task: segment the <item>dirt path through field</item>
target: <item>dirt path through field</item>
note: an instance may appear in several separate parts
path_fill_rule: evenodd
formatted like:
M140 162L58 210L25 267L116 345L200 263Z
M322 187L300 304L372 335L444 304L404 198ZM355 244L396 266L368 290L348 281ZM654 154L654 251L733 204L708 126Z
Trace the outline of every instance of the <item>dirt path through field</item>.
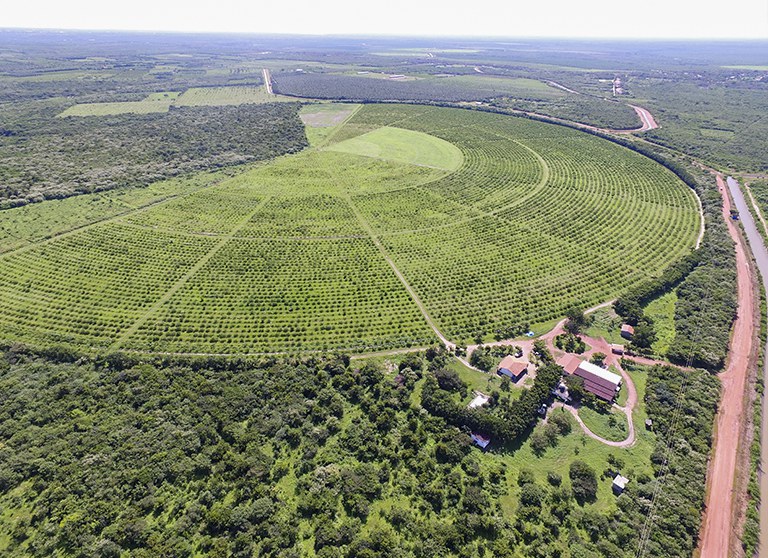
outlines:
M269 95L273 95L272 82L271 77L270 70L265 67L262 71L266 90Z
M726 370L719 376L722 383L721 400L716 419L716 424L713 455L710 461L704 519L700 540L700 558L721 558L729 555L734 515L734 485L739 437L744 416L744 396L749 358L752 350L754 315L756 310L750 269L743 241L730 215L731 204L722 175L716 175L717 185L723 199L723 215L731 237L736 244L737 284L738 288L738 314L734 324Z

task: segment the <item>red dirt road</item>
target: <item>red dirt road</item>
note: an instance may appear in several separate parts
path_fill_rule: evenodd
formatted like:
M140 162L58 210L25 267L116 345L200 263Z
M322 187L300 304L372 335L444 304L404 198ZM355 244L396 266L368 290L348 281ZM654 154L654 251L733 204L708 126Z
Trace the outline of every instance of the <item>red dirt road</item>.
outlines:
M731 530L734 518L733 507L733 489L735 477L737 452L741 423L744 418L744 393L746 384L748 364L753 342L753 319L756 309L750 269L741 237L730 216L730 202L722 176L717 174L717 184L723 198L723 217L727 223L729 232L736 245L738 300L738 315L734 325L727 367L719 377L722 383L722 396L717 416L713 456L709 466L705 513L702 531L700 535L700 558L722 558L728 556L731 540Z

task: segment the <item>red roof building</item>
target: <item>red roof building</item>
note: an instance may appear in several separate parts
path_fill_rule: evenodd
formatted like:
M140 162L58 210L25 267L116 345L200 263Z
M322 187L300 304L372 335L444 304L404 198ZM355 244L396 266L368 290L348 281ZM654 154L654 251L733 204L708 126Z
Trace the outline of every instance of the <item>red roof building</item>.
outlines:
M572 354L566 354L558 361L558 365L560 365L564 370L569 375L574 373L579 365L583 360L576 355Z
M500 363L497 372L500 375L505 375L509 377L514 381L518 380L527 372L528 362L516 359L513 355L507 355Z
M631 340L634 334L634 327L628 324L623 324L621 327L621 336L626 339Z
M589 362L582 361L574 371L574 375L581 377L584 381L584 388L600 398L610 402L614 400L620 388L622 379L621 376L617 375Z

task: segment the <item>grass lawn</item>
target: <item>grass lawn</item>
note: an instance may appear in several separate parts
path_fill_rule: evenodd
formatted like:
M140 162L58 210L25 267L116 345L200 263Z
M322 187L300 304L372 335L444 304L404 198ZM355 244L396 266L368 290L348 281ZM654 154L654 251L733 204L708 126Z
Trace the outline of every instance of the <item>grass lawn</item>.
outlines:
M657 298L647 305L644 310L645 315L653 319L657 336L657 340L653 343L652 348L655 354L664 355L666 354L675 337L674 317L677 298L676 290Z
M620 411L613 409L608 413L600 413L591 408L583 405L579 410L579 415L589 429L594 433L599 436L612 441L621 441L627 438L628 432L628 426L626 416Z
M328 150L405 163L436 168L444 170L455 170L460 167L463 161L463 154L455 145L431 135L421 132L385 126L364 134L333 145Z
M610 343L626 344L626 341L620 336L620 328L623 320L614 312L612 308L601 308L590 314L591 321L590 326L585 332L586 336L597 338L603 338Z

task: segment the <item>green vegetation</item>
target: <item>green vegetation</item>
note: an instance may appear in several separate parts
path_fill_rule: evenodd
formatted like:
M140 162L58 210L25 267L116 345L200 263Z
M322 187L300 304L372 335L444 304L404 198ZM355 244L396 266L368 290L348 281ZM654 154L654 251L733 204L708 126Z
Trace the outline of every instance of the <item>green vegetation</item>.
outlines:
M653 490L651 462L652 432L639 432L636 446L620 452L585 437L561 409L534 432L548 430L546 447L536 454L533 435L519 447L484 453L471 446L467 434L412 406L412 395L442 373L444 358L433 353L429 363L411 355L390 372L370 362L349 363L343 356L302 362L207 359L137 364L130 355L114 355L91 364L55 364L32 358L18 344L0 359L0 390L4 398L0 421L0 551L11 556L74 556L82 553L191 556L195 555L324 556L358 557L364 547L378 557L397 547L404 557L422 556L428 550L442 556L529 556L535 551L583 551L606 557L625 557L636 547L644 518L637 514L648 501L640 496ZM695 423L678 428L676 436L689 436L696 455L693 466L673 454L680 480L668 478L664 487L672 491L686 490L686 503L703 495L698 456L709 429L691 431L711 419L712 402L702 409L699 397L686 398ZM662 403L678 388L679 377L666 368L631 372L649 376L649 412L662 429L673 408ZM652 524L651 545L666 544L675 557L683 540L671 536L667 524ZM607 472L619 469L631 479L624 497L614 498ZM718 386L709 375L695 375L691 389L706 386L702 399ZM446 376L447 397L459 397L462 387ZM674 501L662 495L655 504L659 513Z
M655 556L686 557L691 555L697 543L704 497L704 489L714 416L716 411L720 385L716 377L704 371L683 371L675 368L658 366L650 368L632 366L634 370L647 371L647 381L645 400L648 416L653 420L654 430L658 435L657 444L652 457L654 476L640 476L635 484L629 484L631 498L619 498L619 520L637 536L643 534L648 515L652 515L651 529L646 548L647 555ZM655 493L653 508L649 508L649 499L637 497Z
M425 133L385 126L364 134L332 145L328 149L334 151L398 162L430 167L450 171L455 171L460 167L463 161L463 156L458 147L446 141Z
M117 219L0 258L3 336L43 344L55 343L161 352L235 354L345 349L357 352L430 344L434 337L416 305L386 261L391 258L444 333L458 341L526 330L528 324L553 320L574 304L584 307L614 296L623 286L644 278L688 250L699 226L692 193L667 172L646 159L597 138L522 119L446 108L368 105L347 122L354 138L378 128L382 155L421 162L412 164L325 150L313 150L262 165L216 185L139 210L127 212ZM446 166L455 164L456 147L464 154L462 166L453 173L423 165L426 161ZM631 235L623 233L631 215L643 216ZM85 279L92 269L106 269L98 281ZM24 238L22 221L8 234ZM331 139L344 143L347 124ZM578 149L580 164L574 173L572 149ZM626 167L624 174L608 173L613 164ZM242 110L276 109L281 105L263 105ZM410 132L381 127L396 122Z
M161 113L167 112L178 96L179 92L168 92L166 93L158 93L152 94L142 101L134 101L103 103L92 103L80 104L70 107L58 115L60 117L70 117L101 116L127 114L138 114Z
M622 441L626 439L629 433L626 415L621 411L614 409L602 412L596 410L589 406L585 405L580 407L578 412L585 425L595 434L605 439L613 441Z
M24 122L5 121L6 133L0 133L0 208L4 209L31 202L111 189L144 186L160 179L181 174L263 160L301 150L307 145L301 122L298 117L298 105L291 102L237 107L182 108L165 114L124 115L80 118L50 118L33 121L33 127Z
M223 106L268 103L280 101L296 101L281 96L271 95L267 92L264 86L253 87L239 86L231 86L227 87L217 87L191 88L186 91L174 101L173 106Z
M670 291L649 303L643 310L644 314L652 320L657 339L651 346L654 353L660 355L665 355L675 338L675 325L674 320L677 295L675 291Z

